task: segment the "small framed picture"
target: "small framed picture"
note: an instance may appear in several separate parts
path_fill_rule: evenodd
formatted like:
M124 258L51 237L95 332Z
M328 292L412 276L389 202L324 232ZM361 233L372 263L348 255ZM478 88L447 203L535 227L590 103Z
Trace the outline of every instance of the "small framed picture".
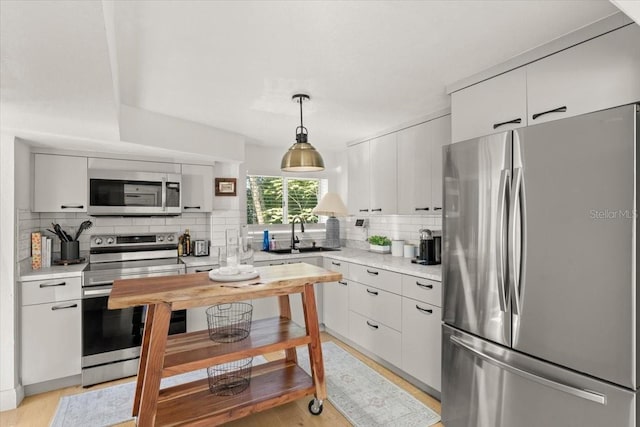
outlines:
M215 196L236 196L236 178L215 178Z

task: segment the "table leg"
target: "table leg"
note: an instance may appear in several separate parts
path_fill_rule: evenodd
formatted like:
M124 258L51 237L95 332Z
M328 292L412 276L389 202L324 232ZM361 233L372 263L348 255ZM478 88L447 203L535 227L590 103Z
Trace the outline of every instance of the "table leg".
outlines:
M144 326L140 358L137 376L136 387L133 405L132 416L136 417L139 413L140 396L142 391L142 386L147 363L148 349L151 333L151 326L153 322L154 313L155 309L155 305L148 305L147 308Z
M302 292L304 316L308 335L311 337L311 341L308 345L311 372L316 391L315 394L316 399L325 400L327 396L326 389L323 360L320 337L317 311L315 301L314 288L314 284L306 284L303 294Z
M141 390L138 418L137 425L143 427L152 427L155 423L156 411L163 365L170 320L171 314L171 305L164 303L160 303L155 305L149 338L149 342L147 347L145 368Z
M291 320L292 317L291 312L290 304L289 295L281 295L278 299L280 315L281 318L285 318ZM295 348L290 348L285 350L285 358L287 362L293 362L297 364L297 354Z

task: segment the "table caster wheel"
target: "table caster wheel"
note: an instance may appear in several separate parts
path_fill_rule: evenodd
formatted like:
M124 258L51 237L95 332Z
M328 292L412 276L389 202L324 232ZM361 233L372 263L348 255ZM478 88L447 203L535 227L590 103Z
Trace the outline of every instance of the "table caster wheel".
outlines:
M311 414L316 416L321 414L323 409L323 404L321 400L313 399L309 402L308 408Z

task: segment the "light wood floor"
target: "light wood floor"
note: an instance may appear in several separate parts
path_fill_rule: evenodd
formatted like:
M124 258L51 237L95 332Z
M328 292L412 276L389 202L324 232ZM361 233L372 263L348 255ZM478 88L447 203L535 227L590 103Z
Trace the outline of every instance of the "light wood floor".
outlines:
M227 426L242 427L321 426L341 427L350 425L348 421L326 400L321 416L312 416L308 411L307 406L310 398L306 397L296 401L226 424ZM75 386L27 397L16 410L0 412L0 427L48 427L55 413L60 397L66 396L110 386L129 381L131 378L111 382L84 389L80 386ZM360 353L328 334L322 332L322 341L333 341L388 379L440 414L440 402L378 364L365 357ZM283 353L272 353L264 356L269 360L285 357ZM120 424L120 427L131 427L136 425L132 422ZM439 422L435 427L444 427Z

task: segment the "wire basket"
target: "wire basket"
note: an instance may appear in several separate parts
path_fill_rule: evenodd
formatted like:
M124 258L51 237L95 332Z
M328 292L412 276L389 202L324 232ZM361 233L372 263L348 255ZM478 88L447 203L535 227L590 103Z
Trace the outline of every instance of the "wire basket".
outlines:
M207 368L208 380L210 392L215 395L224 396L236 395L244 391L248 387L250 382L253 356L231 362L210 367Z
M253 306L248 303L238 302L219 304L210 307L206 310L209 334L211 340L223 343L227 343L239 341L246 338L250 334Z

